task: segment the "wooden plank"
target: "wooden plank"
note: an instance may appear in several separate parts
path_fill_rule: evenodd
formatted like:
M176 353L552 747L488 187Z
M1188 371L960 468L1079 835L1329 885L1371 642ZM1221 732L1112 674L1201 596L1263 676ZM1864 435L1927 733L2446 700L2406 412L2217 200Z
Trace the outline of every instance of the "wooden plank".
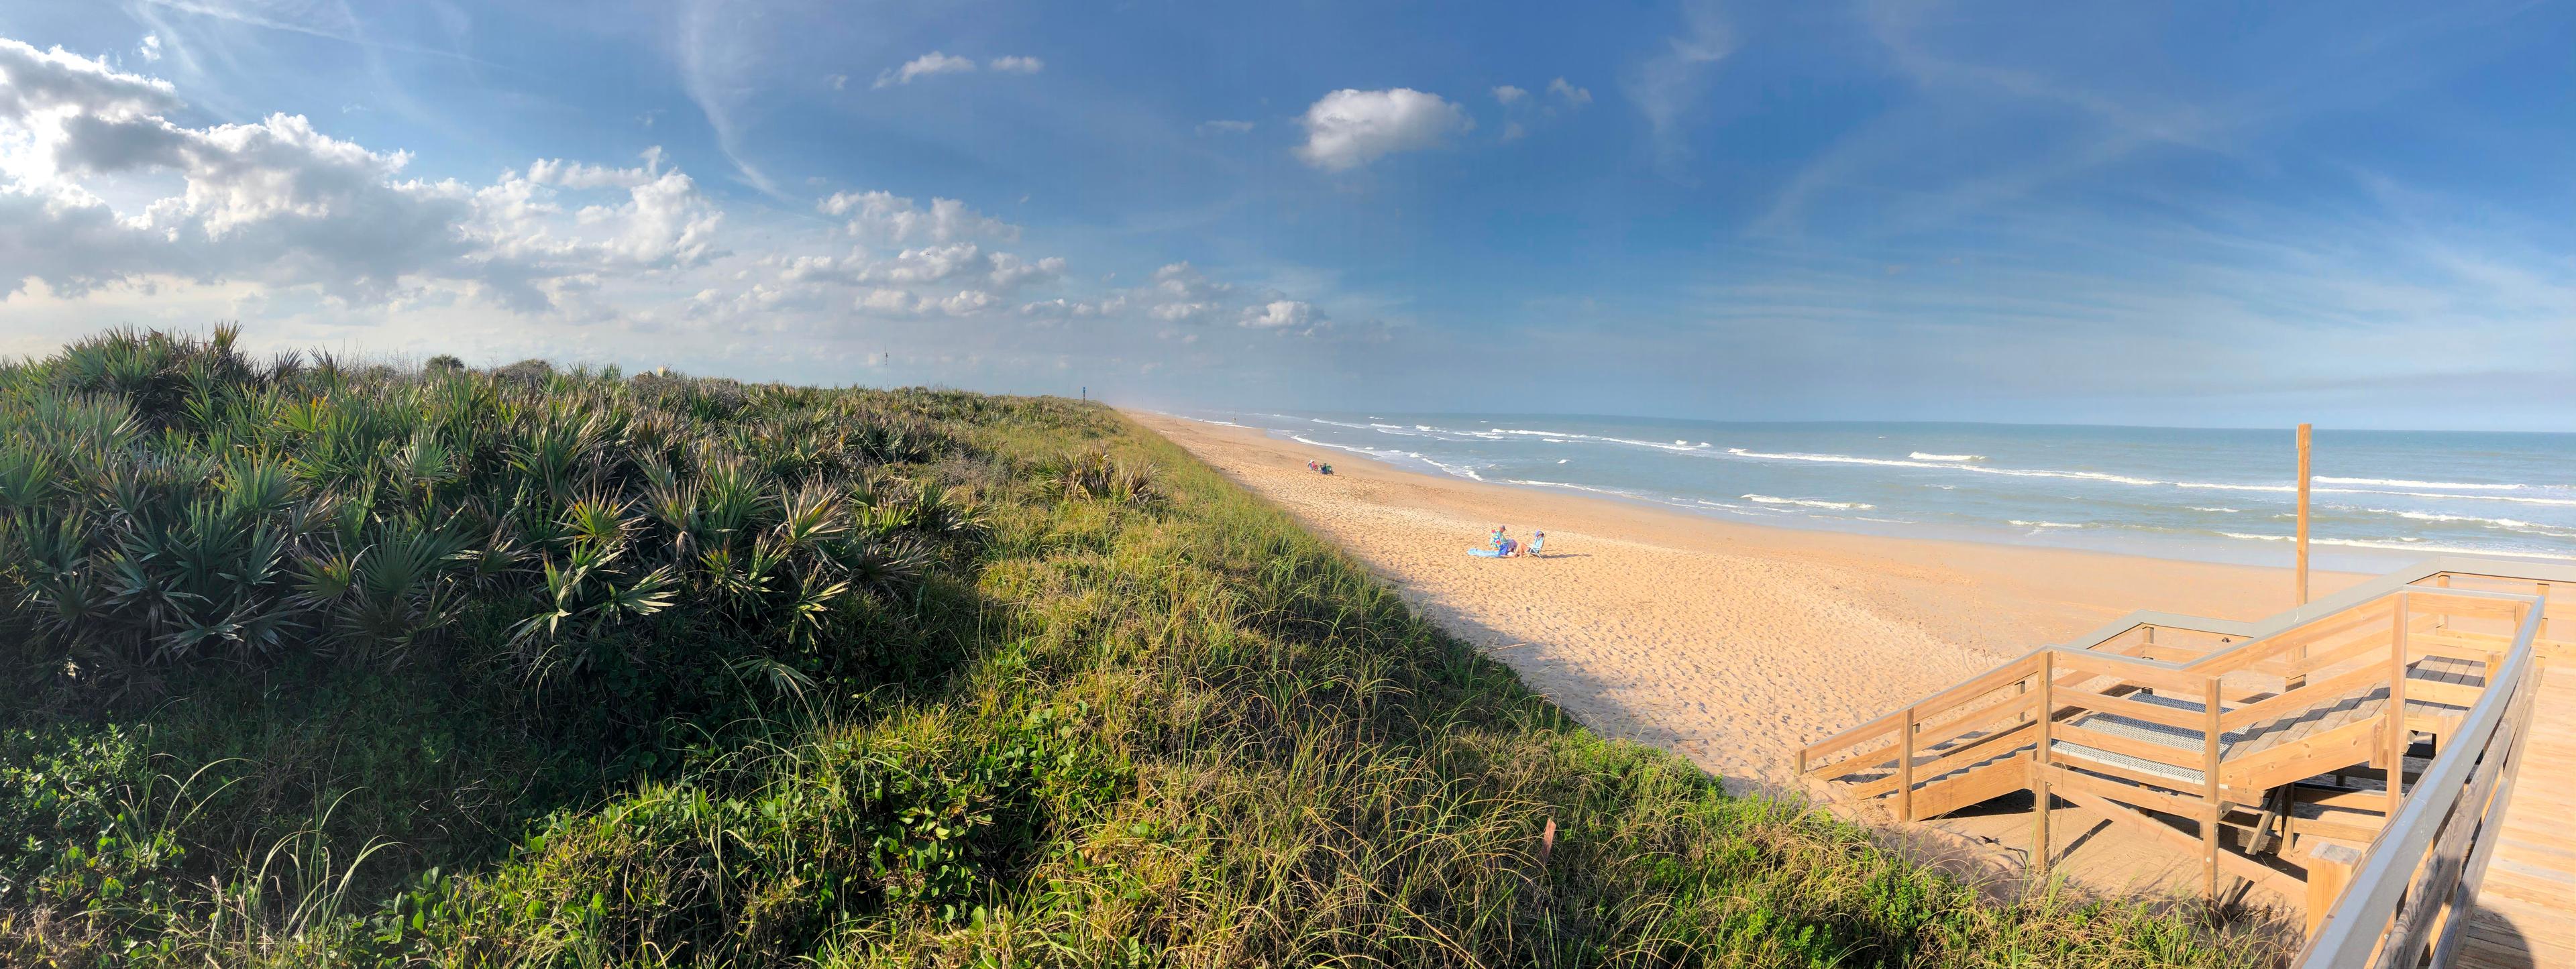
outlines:
M2397 816L2402 805L2404 787L2403 772L2404 752L2412 738L2404 717L2408 659L2406 644L2408 635L2407 620L2412 598L2401 597L2393 614L2388 709L2395 714L2386 718L2387 763L2392 768L2387 787L2388 806L2385 812L2391 819Z
M2199 839L2135 810L2090 793L2070 791L2063 795L2069 800L2115 821L2149 833L2186 850L2198 850ZM2296 897L2304 888L2297 879L2269 868L2233 851L2222 848L2218 864L2229 874L2252 881L2290 897Z
M2053 789L2062 795L2068 791L2084 792L2151 810L2183 817L2198 817L2206 812L2207 803L2194 797L2152 790L2080 772L2065 766L2062 762L2046 766L2041 772ZM2094 767L2089 763L2082 766L2088 771Z
M2201 770L2203 755L2197 742L2192 748L2180 748L2084 727L2079 721L2053 725L2053 739L2119 754L2136 757L2171 766L2195 770Z
M2036 706L2036 699L2026 694L1990 707L1984 708L1928 729L1920 729L1917 738L1917 748L1928 751L1972 731L1993 726L1996 721L2007 718L2018 718Z
M2410 611L2444 614L2454 616L2467 615L2501 619L2519 625L2530 604L2526 601L2460 594L2421 586L2412 586L2401 593Z
M2384 715L2361 720L2271 748L2245 758L2231 760L2222 766L2222 778L2229 788L2241 791L2264 790L2325 772L2368 762L2384 729ZM2387 798L2383 795L2377 798L2385 805Z
M2106 677L2174 693L2196 695L2202 687L2202 676L2192 674L2177 666L2109 654L2075 651L2062 651L2053 661L2056 669L2063 672L2077 672Z
M2204 742L2203 797L2210 806L2210 814L2202 829L2204 880L2207 897L2217 899L2219 890L2220 820L2226 808L2220 787L2221 767L2222 711L2218 700L2219 686L2217 677L2210 676L2203 695L2210 698L2205 710Z
M1905 710L1899 731L1898 782L1897 786L1898 806L1898 817L1900 821L1914 821L1913 804L1916 719L1915 708L1909 707Z
M2484 687L2456 683L2428 682L2419 678L2412 681L2406 689L2410 700L2465 708L2472 706L2484 693Z
M2039 650L2031 654L2005 663L1938 692L1914 704L1909 708L1937 714L1993 691L2007 687L2031 675ZM1821 760L1824 755L1894 731L1904 711L1894 711L1806 747L1810 760Z
M2202 713L2196 710L2187 710L2123 699L2090 692L2072 689L2055 691L2051 701L2061 706L2072 706L2186 730L2200 730Z
M2052 762L2053 730L2056 706L2053 697L2055 673L2053 653L2042 653L2039 658L2037 681L2039 713L2035 720L2036 736L2030 775L2034 807L2034 830L2032 859L2043 882L2050 865L2051 841L2049 825L2052 812L2053 796L2046 774Z
M1927 783L1916 793L1916 810L1919 817L1937 817L2028 787L2030 756L2027 752L2017 752L2008 759L1984 766L1958 776Z
M2311 683L2268 699L2249 704L2223 714L2222 721L2227 731L2234 731L2272 720L2295 710L2302 710L2376 683L2385 673L2384 669L2372 667L2351 671Z
M1953 750L1928 762L1916 766L1911 777L1938 778L1982 761L2001 757L2029 741L2033 726L2026 724L2008 731L1982 738L1971 744ZM1864 800L1896 792L1900 784L1908 775L1901 770L1885 777L1849 786L1847 795L1855 799Z

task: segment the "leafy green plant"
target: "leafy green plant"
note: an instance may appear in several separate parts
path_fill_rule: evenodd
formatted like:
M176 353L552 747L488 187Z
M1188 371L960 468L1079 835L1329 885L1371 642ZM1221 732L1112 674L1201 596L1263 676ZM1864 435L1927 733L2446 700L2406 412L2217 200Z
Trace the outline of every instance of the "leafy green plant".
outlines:
M2002 904L1803 806L1726 795L1715 779L1673 755L1591 735L1479 653L1428 624L1383 583L1174 448L1095 405L947 391L802 388L520 363L483 373L437 362L416 372L317 352L252 360L225 328L207 336L119 330L0 372L0 963L15 965L1202 965L2255 966L2275 951L2260 931L2057 890Z

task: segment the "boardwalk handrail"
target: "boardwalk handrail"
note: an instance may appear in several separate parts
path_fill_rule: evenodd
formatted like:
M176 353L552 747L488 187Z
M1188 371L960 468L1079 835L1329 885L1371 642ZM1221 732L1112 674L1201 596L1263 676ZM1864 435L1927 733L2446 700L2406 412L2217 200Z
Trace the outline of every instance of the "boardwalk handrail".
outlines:
M2490 676L2485 694L2471 707L2455 737L2425 770L2406 803L2370 847L2363 862L2298 959L2301 969L2415 968L2426 956L2426 934L2439 931L2430 941L2432 966L2444 966L2470 920L2476 889L2495 844L2494 825L2508 808L2522 744L2527 737L2536 683L2534 648L2546 602L2527 611L2499 668ZM2470 804L2491 789L2492 799Z
M2137 611L2067 642L2040 647L1796 753L1798 777L1834 785L1857 804L1880 798L1899 822L1935 816L2013 788L2025 772L2034 798L2063 797L2199 851L2212 898L2222 869L2252 881L2289 877L2222 846L2218 831L2240 799L2335 757L2366 755L2388 779L2387 807L2356 870L2309 887L2315 930L2297 965L2307 969L2441 969L2464 941L2481 882L2499 845L2548 660L2576 661L2576 639L2549 629L2551 589L2576 590L2576 566L2444 556L2373 579L2254 623ZM2220 735L2276 721L2304 704L2371 689L2384 687L2384 712L2326 729L2313 746L2250 746L2242 757ZM2104 716L2164 734L2171 749L2090 728L2084 718ZM2408 771L2405 750L2425 730L2441 738L2421 774ZM2426 660L2474 664L2475 681L2445 680L2438 665L2418 681ZM2035 812L2034 861L2044 872L2048 856L2047 812ZM2239 672L2274 682L2238 697L2221 679ZM2199 838L2173 831L2142 810L2199 821ZM2090 762L2071 766L2052 763L2052 743ZM2408 706L2420 689L2428 708L2454 712L2419 714ZM2506 623L2481 630L2453 625L2458 618ZM2158 644L2157 629L2200 634Z
M2093 640L2046 645L1997 665L1927 697L1798 750L1796 772L1803 776L1819 756L1852 747L1883 734L1899 731L1909 717L1914 723L1958 709L1961 703L1990 693L2030 675L2027 668L2040 654L2056 654L2159 673L2178 674L2204 670L2230 671L2252 665L2243 659L2274 648L2278 637L2301 631L2308 626L2388 599L2408 594L2414 582L2450 570L2438 569L2400 581L2403 572L2370 582L2320 604L2332 607L2295 609L2296 621L2262 624L2266 626L2151 614L2159 619L2186 619L2198 625L2175 622L2132 622L2125 619L2102 628ZM2149 659L2094 648L2141 625L2237 632L2263 628L2259 634L2184 662ZM2531 600L2531 596L2463 589L2440 589L2438 595L2460 599ZM2535 603L2530 614L2540 615L2546 603Z

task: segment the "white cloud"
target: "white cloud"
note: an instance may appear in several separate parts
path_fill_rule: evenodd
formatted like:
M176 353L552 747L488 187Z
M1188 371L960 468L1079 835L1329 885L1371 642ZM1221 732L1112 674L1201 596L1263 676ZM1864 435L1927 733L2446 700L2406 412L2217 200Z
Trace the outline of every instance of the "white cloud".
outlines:
M1523 123L1516 121L1509 121L1505 126L1500 136L1500 140L1505 142L1514 141L1526 136L1527 130Z
M1196 128L1196 133L1200 135L1244 133L1256 127L1252 121L1217 119L1201 123Z
M903 315L926 315L971 316L991 307L999 301L992 293L972 289L960 290L948 296L917 295L902 289L876 288L861 294L855 302L856 308L872 312Z
M988 257L989 272L986 279L997 289L1009 290L1033 283L1053 280L1062 276L1066 261L1061 257L1047 257L1031 262L1013 254L997 252Z
M317 120L287 114L201 128L171 120L188 107L171 84L85 57L0 39L0 321L0 353L35 353L99 325L189 326L220 318L247 318L262 347L352 343L371 351L455 352L473 359L546 355L564 359L694 362L716 371L824 380L865 353L916 362L910 379L1012 379L1040 358L1102 359L1167 341L1200 347L1190 366L1213 367L1297 328L1292 296L1218 280L1176 261L1131 288L1109 288L1120 273L1072 281L1066 258L1020 249L1021 228L955 199L852 190L814 201L831 227L772 218L743 236L695 182L655 150L625 164L541 157L487 179L424 177L406 151L344 139Z
M1525 89L1506 84L1492 88L1493 95L1498 102L1505 105L1510 105L1526 97L1528 93Z
M1590 104L1593 99L1591 92L1587 89L1570 84L1565 78L1559 77L1552 80L1546 89L1549 94L1565 101L1569 106L1578 107Z
M1232 284L1213 281L1187 261L1168 264L1159 268L1154 275L1153 290L1173 301L1205 300L1231 292Z
M157 62L162 58L161 39L157 34L146 34L140 42L137 48L137 53L145 62Z
M1312 326L1320 320L1320 316L1308 302L1279 299L1246 308L1241 317L1241 326L1259 329L1304 329Z
M1061 297L1027 303L1019 307L1019 313L1028 316L1059 318L1083 318L1113 316L1125 310L1129 304L1128 295L1120 293L1095 301L1072 300Z
M1473 129L1473 123L1464 110L1437 95L1405 88L1376 91L1345 89L1331 92L1314 103L1300 119L1309 136L1295 152L1310 165L1330 171L1343 171L1364 165L1388 154L1437 146L1445 137Z
M826 74L825 81L834 91L846 90L849 77L845 74Z
M990 59L987 64L990 69L999 72L1033 74L1045 68L1043 60L1033 56L1002 56Z
M1733 52L1735 39L1710 2L1697 2L1684 6L1684 32L1668 39L1665 50L1641 63L1626 86L1629 94L1647 120L1658 166L1668 178L1683 179L1682 165L1690 156L1684 141L1685 114L1699 101L1710 68Z
M977 68L973 59L947 55L938 51L933 51L880 74L873 85L876 89L897 85L907 85L917 78L941 74L971 72Z
M187 129L161 116L179 105L168 84L112 70L99 61L0 39L0 227L0 265L11 266L0 295L22 291L33 278L57 296L79 297L97 288L167 276L202 282L242 278L280 287L312 287L342 301L381 303L442 286L520 311L551 307L604 272L637 272L699 265L720 254L712 238L721 217L684 173L662 169L655 153L639 168L616 169L543 160L488 185L403 178L408 154L373 150L322 133L302 116L273 115L257 123ZM119 211L88 189L88 176L176 176L179 192Z
M1018 240L1020 227L973 211L959 200L934 197L928 210L919 207L913 199L879 190L859 193L837 192L818 203L818 210L833 216L848 216L845 229L855 237L898 244L914 241L944 242L979 237Z

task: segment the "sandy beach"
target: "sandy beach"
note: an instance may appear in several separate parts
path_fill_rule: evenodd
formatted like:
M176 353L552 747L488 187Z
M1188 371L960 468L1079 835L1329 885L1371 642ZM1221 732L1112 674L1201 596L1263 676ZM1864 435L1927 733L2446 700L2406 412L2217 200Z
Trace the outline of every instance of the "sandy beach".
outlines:
M2064 640L2138 608L2252 620L2288 607L2293 594L2290 570L2188 562L2068 550L1870 536L1739 524L1610 499L1575 496L1408 471L1244 429L1146 413L1129 415L1288 511L1393 583L1420 609L1518 671L1525 681L1597 731L1677 750L1739 790L1773 787L1786 780L1793 751L2042 644ZM2112 882L2160 881L2170 852L2126 850L2112 839L2082 854ZM1498 523L1524 539L1533 528L1547 532L1546 557L1493 560L1466 555ZM2013 843L2026 815L1945 822L1961 835ZM2358 574L2318 573L2311 580L2319 596L2366 578ZM1333 477L1307 471L1309 460L1333 463Z
M1277 504L1399 586L1417 606L1517 669L1527 682L1598 731L1676 749L1737 787L1782 779L1792 751L2039 645L2064 640L2138 608L2253 620L2290 606L2290 571L2066 550L1871 536L1739 524L1605 498L1574 496L1407 471L1243 429L1147 413L1131 416ZM1498 523L1524 539L1533 528L1548 532L1547 556L1496 561L1465 555ZM2311 581L2320 596L2365 577L2319 572ZM1331 478L1306 471L1309 459L1334 464Z

